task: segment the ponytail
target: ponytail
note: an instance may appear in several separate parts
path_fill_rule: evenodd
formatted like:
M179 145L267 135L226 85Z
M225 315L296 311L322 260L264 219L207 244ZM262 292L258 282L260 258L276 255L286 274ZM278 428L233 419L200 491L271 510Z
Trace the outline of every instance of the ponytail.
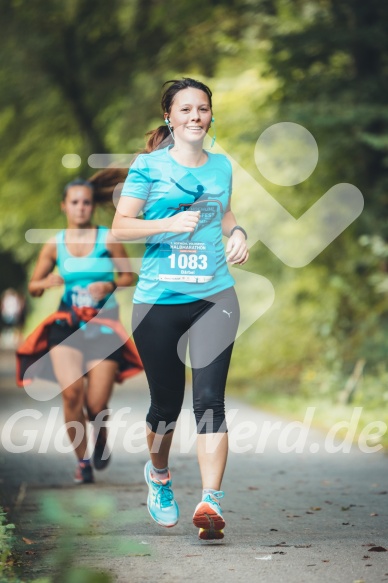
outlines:
M171 135L166 125L162 125L157 128L146 133L148 137L145 148L141 153L150 153L155 150L166 147L173 142Z
M120 196L122 185L124 182L128 173L128 168L118 168L110 167L99 171L89 178L89 182L93 185L94 199L94 204L107 205L113 203L113 194L115 198Z

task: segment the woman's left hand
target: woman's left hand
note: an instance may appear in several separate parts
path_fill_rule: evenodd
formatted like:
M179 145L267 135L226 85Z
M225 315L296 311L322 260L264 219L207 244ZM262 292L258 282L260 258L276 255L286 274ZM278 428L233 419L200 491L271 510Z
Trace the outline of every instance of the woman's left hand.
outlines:
M238 264L242 265L248 260L249 256L249 252L247 247L246 240L244 235L240 230L236 230L229 239L226 248L227 262L234 264Z
M112 282L96 282L88 285L88 290L94 301L100 301L106 297L107 295L112 293Z

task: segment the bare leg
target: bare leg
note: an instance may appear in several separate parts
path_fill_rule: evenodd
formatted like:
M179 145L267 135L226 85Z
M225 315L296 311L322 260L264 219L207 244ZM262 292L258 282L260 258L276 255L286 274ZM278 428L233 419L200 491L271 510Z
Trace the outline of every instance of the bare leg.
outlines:
M65 423L78 422L82 428L82 441L74 448L77 459L85 459L87 445L86 422L83 408L84 406L84 379L82 375L83 357L81 353L76 349L65 346L56 346L50 350L50 355L55 375L62 390ZM67 428L68 436L72 444L77 437L77 429L71 426Z
M88 374L87 372L88 384L86 395L86 404L89 420L94 421L97 415L108 408L108 404L112 393L116 371L118 366L118 363L112 360L96 361L87 362Z
M105 468L109 462L110 458L110 450L106 447L107 437L106 421L108 420L108 404L113 388L116 371L117 371L118 363L112 360L95 360L87 362L88 374L88 386L86 394L86 406L89 420L92 424L94 428L93 443L94 448L93 457L94 469L101 470Z
M227 459L228 451L228 433L213 433L211 434L199 434L197 437L197 452L202 481L202 487L216 490L220 490Z
M151 460L153 466L158 469L165 469L168 465L169 453L172 441L173 436L173 432L168 433L164 435L158 434L149 430L148 429L147 438L148 448L149 448Z

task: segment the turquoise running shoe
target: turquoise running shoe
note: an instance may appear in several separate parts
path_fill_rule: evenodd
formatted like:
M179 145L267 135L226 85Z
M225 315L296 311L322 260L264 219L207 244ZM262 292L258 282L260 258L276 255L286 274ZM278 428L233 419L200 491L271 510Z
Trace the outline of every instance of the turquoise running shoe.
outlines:
M196 508L193 517L193 524L199 528L199 538L203 540L212 540L224 538L223 528L225 527L225 521L222 515L222 510L218 501L220 499L224 497L224 491L217 491L211 494L206 494Z
M171 487L172 483L170 472L167 480L156 480L151 477L151 461L148 461L145 466L144 471L145 480L149 488L149 492L147 502L148 511L155 522L164 527L172 527L177 524L179 517L179 508L177 503L174 498L174 494Z

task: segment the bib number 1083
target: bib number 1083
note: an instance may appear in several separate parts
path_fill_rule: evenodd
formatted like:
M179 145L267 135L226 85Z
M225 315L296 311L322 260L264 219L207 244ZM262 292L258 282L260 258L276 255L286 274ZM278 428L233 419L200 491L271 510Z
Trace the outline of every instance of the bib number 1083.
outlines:
M199 255L193 254L180 253L178 256L174 253L173 253L167 257L170 261L170 268L174 270L177 266L180 269L189 269L194 270L198 269L205 270L208 266L208 260L207 255L203 254Z

